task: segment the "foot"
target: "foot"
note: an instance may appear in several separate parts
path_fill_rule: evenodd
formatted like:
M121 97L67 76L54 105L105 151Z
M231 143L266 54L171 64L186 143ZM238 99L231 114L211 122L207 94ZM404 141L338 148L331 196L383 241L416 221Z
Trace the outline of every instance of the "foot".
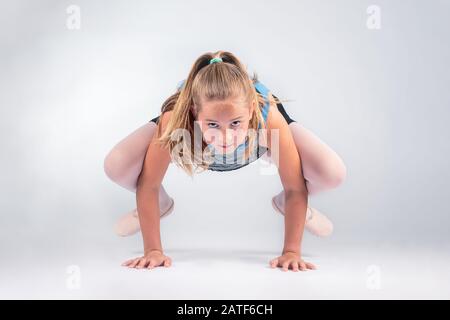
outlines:
M321 237L325 237L330 236L333 230L333 225L331 221L322 213L316 209L309 206L307 208L305 225L305 229L311 233L317 236ZM284 216L284 192L282 192L276 196L272 198L272 205L275 210Z
M114 228L116 234L123 237L132 235L140 231L140 227L138 213L136 208L120 218L117 222ZM168 216L173 211L174 207L174 201L171 197L167 203L163 204L160 217L161 219Z

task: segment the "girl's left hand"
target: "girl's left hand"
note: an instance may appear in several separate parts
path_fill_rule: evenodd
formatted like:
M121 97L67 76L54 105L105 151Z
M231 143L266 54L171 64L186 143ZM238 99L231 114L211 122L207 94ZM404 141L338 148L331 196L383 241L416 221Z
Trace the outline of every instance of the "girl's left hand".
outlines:
M300 253L290 252L286 252L280 256L270 261L270 265L272 268L281 267L283 271L287 271L290 269L295 272L301 271L314 270L316 269L316 266L313 264L305 261L301 259Z

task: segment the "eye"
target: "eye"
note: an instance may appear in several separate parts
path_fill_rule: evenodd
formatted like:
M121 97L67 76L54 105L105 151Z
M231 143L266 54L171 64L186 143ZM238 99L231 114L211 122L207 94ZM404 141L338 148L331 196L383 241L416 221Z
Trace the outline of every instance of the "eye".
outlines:
M233 121L232 124L233 127L236 127L240 125L241 121L237 120L235 121Z
M209 123L207 124L209 128L217 128L218 127L216 123Z

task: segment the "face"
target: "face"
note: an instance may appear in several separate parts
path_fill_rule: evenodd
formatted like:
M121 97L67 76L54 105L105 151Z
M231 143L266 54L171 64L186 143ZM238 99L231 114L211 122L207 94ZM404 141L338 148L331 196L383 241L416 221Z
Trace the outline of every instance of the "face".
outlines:
M204 102L200 111L196 116L196 120L202 132L205 142L212 145L219 153L229 153L234 151L240 144L244 143L246 138L250 120L254 111L254 103L249 103L239 99L228 99L226 100Z

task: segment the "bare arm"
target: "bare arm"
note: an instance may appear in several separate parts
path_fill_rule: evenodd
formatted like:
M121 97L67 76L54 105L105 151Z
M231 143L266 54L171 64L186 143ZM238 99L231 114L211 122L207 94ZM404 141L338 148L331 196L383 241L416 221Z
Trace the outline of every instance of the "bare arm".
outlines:
M152 269L158 266L170 267L171 263L170 257L164 255L161 242L160 231L160 218L159 195L161 184L171 160L169 150L156 143L158 136L158 131L155 131L146 153L142 170L138 178L136 194L138 215L144 244L144 256L128 260L121 265L133 268L145 268ZM171 112L169 111L161 116L159 123L163 132L167 125Z
M160 233L160 219L159 196L160 187L168 167L171 161L169 150L160 146L156 141L158 137L158 127L149 145L145 158L142 171L138 179L136 195L137 207L143 240L144 246L144 254L148 254L151 250L158 250L162 252L162 247ZM171 111L163 114L160 118L159 124L163 132L171 113Z
M268 145L271 152L271 156L278 168L285 195L285 211L284 215L285 225L284 245L281 258L276 259L276 264L280 264L285 269L292 263L293 270L298 270L298 266L303 270L303 266L307 265L300 259L301 255L301 246L305 224L308 201L308 194L302 170L301 159L291 132L289 126L277 108L271 106L269 112L267 120L268 138ZM291 254L294 260L298 260L298 265L293 262L287 258L282 258Z
M283 252L290 251L300 253L300 249L306 215L307 203L307 191L302 171L301 160L289 127L279 111L275 108L270 107L267 123L269 141L268 142L272 158L277 166L285 194L285 235ZM278 130L279 139L276 142L277 135L271 130ZM274 145L278 142L278 148Z

